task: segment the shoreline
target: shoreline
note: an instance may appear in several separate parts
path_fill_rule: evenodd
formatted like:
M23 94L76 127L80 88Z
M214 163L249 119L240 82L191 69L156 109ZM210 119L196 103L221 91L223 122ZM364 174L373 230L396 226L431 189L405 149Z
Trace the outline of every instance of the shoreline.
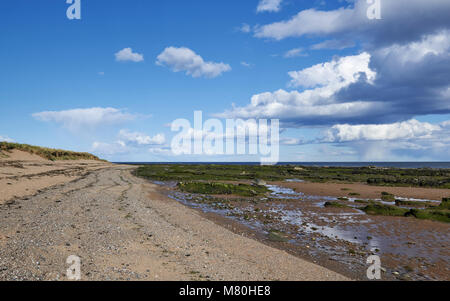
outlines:
M16 198L0 207L0 256L3 260L0 269L0 280L64 280L64 274L67 268L65 261L70 254L82 257L82 280L195 280L264 281L289 280L293 281L350 280L345 276L244 236L236 234L177 202L164 197L157 192L157 186L130 174L135 167L111 165L93 169L66 183L53 183L32 196ZM51 165L55 162L46 161L38 164Z
M162 229L160 224L174 225L180 232L176 239L179 244L161 235L157 244L146 245L150 237L125 239L125 244L116 246L120 249L125 246L137 250L139 260L147 261L155 256L159 258L170 258L176 273L169 272L158 258L158 274L152 275L142 271L138 265L128 268L132 271L140 271L141 280L289 280L367 280L365 273L366 267L359 256L351 263L321 251L321 244L325 238L318 232L306 234L304 242L296 243L269 240L267 235L242 223L211 211L206 212L169 197L168 192L170 188L155 184L130 174L137 166L121 165L92 161L68 161L54 162L25 156L25 160L0 160L0 173L9 173L9 177L29 188L30 181L40 185L36 191L23 190L20 197L20 186L7 185L8 189L17 188L15 196L2 207L0 198L0 211L7 220L15 215L28 219L30 223L37 223L43 214L41 206L52 206L68 203L74 203L68 211L84 212L81 216L65 218L75 218L74 227L80 227L83 222L90 228L105 227L103 223L93 226L94 220L84 220L100 207L108 226L123 225L132 232L150 232L153 238L160 232L170 236L172 232ZM369 198L377 196L383 191L395 193L400 197L418 197L422 193L437 198L448 190L429 188L382 187L358 183L346 184L324 183L270 182L268 184L290 188L305 195L346 197L350 193L359 193L359 198ZM253 258L245 246L252 245L254 250L264 249L260 263L254 262L255 266L247 269L265 269L264 277L258 279L256 271L250 278L239 278L235 267L225 268L214 263L215 269L204 269L204 250L186 248L188 254L174 258L171 254L183 246L189 246L194 241L204 249L213 243L225 264L233 252L237 259L243 257ZM417 232L427 229L441 233L446 226L427 221L381 217L371 217L372 225L384 224L375 234L389 235L389 226L401 223ZM324 223L314 217L336 214L336 209L321 209L312 203L297 204L287 201L289 210L312 211L309 222L319 228L328 226ZM102 264L102 269L110 269L119 263L138 260L125 251L118 257L109 255L102 259L109 263ZM283 263L286 260L300 267L322 271L322 279L308 273L299 276ZM0 231L0 246L6 246L14 237L13 222L10 227L0 224L6 231ZM267 256L282 265L284 270L272 275L267 269L273 270L272 265L261 265ZM332 250L352 247L345 242L330 243L323 245ZM88 241L103 240L93 232L88 240L81 238L77 245L85 245ZM60 223L61 214L68 214L55 207L54 216L56 223ZM36 236L42 235L54 240L50 232L35 233L36 229L29 229ZM391 271L383 276L383 280L396 280ZM35 217L24 215L33 204ZM286 227L284 231L305 231L305 229ZM81 199L89 202L88 195L94 203L76 203ZM345 225L347 219L342 219L335 225ZM196 233L188 239L181 233ZM20 244L28 244L27 240L17 238ZM90 280L103 279L96 273ZM393 265L401 263L388 256ZM111 238L115 243L123 233ZM366 222L355 215L355 222ZM448 243L444 233L442 244ZM162 251L154 251L161 248L155 245L165 246ZM179 272L189 266L189 272ZM44 219L39 222L45 224L49 221ZM21 233L26 230L15 227ZM109 197L103 200L105 192ZM159 222L148 224L149 220ZM370 234L364 232L362 238ZM221 241L226 235L227 241ZM114 279L121 279L109 274ZM158 214L152 215L154 209ZM92 258L93 263L99 260ZM441 276L443 271L437 271ZM112 207L119 207L111 211Z

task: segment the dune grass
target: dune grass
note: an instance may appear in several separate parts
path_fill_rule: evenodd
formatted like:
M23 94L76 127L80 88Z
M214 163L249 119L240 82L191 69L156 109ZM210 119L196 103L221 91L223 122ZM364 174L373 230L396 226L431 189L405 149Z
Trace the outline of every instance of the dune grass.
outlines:
M0 152L7 156L10 151L17 150L22 151L39 156L46 159L53 161L66 160L91 160L102 161L97 157L91 154L87 153L69 151L42 147L16 143L0 142Z

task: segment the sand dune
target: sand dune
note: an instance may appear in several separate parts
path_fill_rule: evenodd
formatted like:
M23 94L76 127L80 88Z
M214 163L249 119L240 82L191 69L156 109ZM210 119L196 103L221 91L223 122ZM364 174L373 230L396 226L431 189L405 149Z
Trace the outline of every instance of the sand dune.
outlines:
M70 161L50 161L36 155L17 150L13 150L10 152L4 152L0 153L0 204L11 199L33 195L43 189L51 186L63 184L77 179L85 175L90 171L111 166L111 164L106 162L84 160Z

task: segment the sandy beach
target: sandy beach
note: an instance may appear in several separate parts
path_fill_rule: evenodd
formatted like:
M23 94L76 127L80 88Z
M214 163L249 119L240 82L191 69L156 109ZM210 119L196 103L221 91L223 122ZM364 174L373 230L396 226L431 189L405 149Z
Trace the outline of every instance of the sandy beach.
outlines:
M244 234L235 233L207 219L196 211L166 197L158 192L157 186L132 175L132 170L136 167L121 166L95 161L69 161L53 162L15 150L9 157L0 158L0 280L66 280L65 274L68 267L66 260L68 256L75 255L81 258L82 280L350 280L340 274L249 238Z

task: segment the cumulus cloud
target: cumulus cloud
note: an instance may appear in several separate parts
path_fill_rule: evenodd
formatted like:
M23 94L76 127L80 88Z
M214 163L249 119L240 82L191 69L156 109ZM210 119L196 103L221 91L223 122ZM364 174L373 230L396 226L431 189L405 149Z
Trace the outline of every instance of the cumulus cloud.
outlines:
M297 37L323 39L319 42L309 47L313 50L326 49L339 50L360 45L361 55L338 58L297 71L290 72L289 88L300 90L267 92L254 95L248 105L236 106L218 116L249 118L280 118L284 127L307 127L314 126L331 127L328 138L333 147L341 147L359 154L364 158L405 158L406 153L412 158L447 159L450 155L450 123L433 124L416 121L417 116L450 114L450 17L450 0L398 0L382 1L382 20L369 20L366 13L369 5L366 0L345 1L346 6L332 10L307 9L284 21L253 27L255 37L278 40Z
M215 78L225 72L231 71L230 65L222 63L209 62L205 62L203 58L190 49L183 47L179 48L173 47L167 47L157 58L156 64L162 66L166 66L170 68L175 72L186 72L186 74L196 78L200 77Z
M15 141L7 136L4 136L0 135L0 142L13 142Z
M281 7L282 0L260 0L257 7L257 12L276 12L280 11Z
M337 93L336 97L338 101L352 101L377 102L385 105L384 114L387 122L395 120L406 120L418 115L437 114L450 114L450 95L449 91L450 85L448 78L450 78L450 30L444 30L431 35L425 36L420 40L405 44L395 44L377 49L372 51L371 68L377 71L377 77L371 85L361 81L352 84ZM375 121L371 117L367 116L369 122Z
M133 114L127 113L122 110L114 108L108 108L94 107L95 108L65 110L63 111L48 111L31 114L36 119L45 122L52 122L63 125L65 127L72 130L78 130L84 128L93 128L99 126L117 124L133 120L137 117Z
M361 159L370 161L377 160L409 160L413 159L430 160L447 160L450 153L450 132L449 121L438 124L434 124L426 122L421 122L414 119L403 122L398 122L390 124L336 125L326 131L324 137L317 140L316 143L326 143L338 148L343 148L351 150Z
M325 141L330 142L344 142L365 140L366 141L393 140L397 140L404 139L408 140L413 139L422 139L431 138L435 132L442 131L442 127L438 125L434 125L426 122L420 122L414 119L409 121L390 124L366 125L350 125L346 124L333 126L328 132Z
M251 26L249 24L245 23L244 24L243 23L239 29L239 31L243 32L244 33L250 33L251 31Z
M127 147L125 143L121 141L116 141L118 142L112 143L94 142L91 148L93 153L98 154L96 155L111 156L121 154L126 154L130 153L130 149Z
M336 50L342 50L348 48L352 48L356 46L355 42L350 40L343 40L333 39L331 40L326 40L322 42L312 45L311 48L313 50L329 49Z
M433 33L438 29L447 28L450 24L450 2L446 0L396 0L382 1L382 20L370 20L366 17L369 5L366 0L356 0L354 5L333 10L326 11L311 9L301 11L291 19L258 27L255 33L256 37L280 40L290 37L298 37L314 35L321 36L346 36L352 39L359 38L377 45L410 42L418 39L424 35Z
M280 140L280 144L288 146L291 146L300 145L304 143L302 139L294 138L281 138Z
M155 147L148 149L148 151L150 154L157 155L162 155L166 156L173 155L172 151L170 147Z
M144 60L144 58L142 54L136 53L132 51L132 48L125 48L115 53L116 61L124 62L128 61L135 62L140 62Z
M408 120L420 115L439 114L450 114L450 50L450 30L442 30L433 34L427 35L416 41L404 44L393 44L364 52L359 55L345 57L298 71L289 72L291 79L289 86L293 88L302 87L307 89L301 92L280 90L276 92L261 93L252 97L250 105L243 107L236 107L226 112L228 116L242 116L278 118L292 126L317 125L330 125L337 123L359 124L364 123L390 123Z
M296 49L292 49L286 52L284 55L285 58L292 58L296 57L307 56L307 54L305 53L303 48L294 48Z
M123 141L141 146L150 145L161 145L165 143L166 142L165 135L163 134L158 134L152 137L142 133L136 132L131 132L127 130L121 130L118 135L119 139L123 140Z
M371 113L375 110L381 109L379 104L375 102L363 102L359 101L347 102L338 102L333 98L337 92L353 83L363 80L369 84L376 78L376 73L369 68L370 55L366 52L359 55L345 57L326 63L317 65L300 71L290 72L291 79L290 86L294 87L301 86L309 88L301 92L297 91L286 91L282 89L277 91L258 94L253 96L249 105L244 107L237 107L216 116L227 118L277 118L282 120L286 126L333 124L346 120Z
M326 63L318 64L300 71L293 71L288 73L291 78L290 86L295 87L301 86L307 88L311 88L319 86L328 86L332 91L336 91L343 87L348 86L349 84L357 82L363 74L369 83L372 83L376 76L376 72L370 69L369 65L371 56L365 52L359 55L343 57Z
M92 151L97 154L107 156L126 154L140 152L144 148L149 148L149 152L163 154L163 150L167 150L167 146L163 146L166 141L165 134L158 134L153 137L139 132L133 132L125 129L121 129L117 135L117 141L110 143L98 142L94 142L92 146ZM161 150L160 152L157 150Z

